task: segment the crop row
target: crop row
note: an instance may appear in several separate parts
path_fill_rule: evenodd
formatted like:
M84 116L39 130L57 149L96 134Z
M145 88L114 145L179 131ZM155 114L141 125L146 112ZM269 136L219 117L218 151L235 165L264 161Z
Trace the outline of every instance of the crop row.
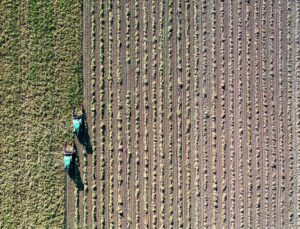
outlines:
M96 155L98 157L100 156L100 165L96 165L100 167L100 187L97 187L97 191L99 188L102 197L97 196L100 200L100 204L99 209L97 209L99 216L100 220L99 224L103 229L105 226L105 192L104 194L105 188L105 171L106 167L105 158L105 124L105 105L106 107L105 98L105 93L104 89L105 81L104 56L105 49L104 46L105 22L104 3L102 0L100 0L99 5L100 10L99 15L99 27L100 25L99 32L100 32L99 37L99 83L100 92L99 94L100 98L99 99L99 103L100 125L100 135L98 141L100 141L100 149L95 152L100 152L100 155Z

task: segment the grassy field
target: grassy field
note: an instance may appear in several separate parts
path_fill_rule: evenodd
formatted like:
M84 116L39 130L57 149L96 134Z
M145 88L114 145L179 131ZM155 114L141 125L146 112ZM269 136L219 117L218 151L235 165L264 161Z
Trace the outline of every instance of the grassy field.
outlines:
M61 148L63 142L71 137L69 131L71 105L80 103L82 94L81 65L81 1L62 0L56 1L31 0L26 1L5 0L0 3L0 102L1 117L0 136L3 142L0 151L0 204L0 228L46 228L62 228L64 223L64 173L62 161Z

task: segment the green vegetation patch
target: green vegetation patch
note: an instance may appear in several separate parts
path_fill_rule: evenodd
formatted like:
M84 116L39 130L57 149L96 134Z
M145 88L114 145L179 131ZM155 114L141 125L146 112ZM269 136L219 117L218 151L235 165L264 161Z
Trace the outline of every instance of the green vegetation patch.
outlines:
M64 221L64 173L61 149L63 142L71 139L69 128L70 122L70 114L72 105L81 103L81 91L82 87L81 70L81 1L62 0L54 1L32 0L27 1L15 0L3 0L0 4L0 98L1 121L0 136L2 143L0 150L0 185L0 228L45 228L62 228Z

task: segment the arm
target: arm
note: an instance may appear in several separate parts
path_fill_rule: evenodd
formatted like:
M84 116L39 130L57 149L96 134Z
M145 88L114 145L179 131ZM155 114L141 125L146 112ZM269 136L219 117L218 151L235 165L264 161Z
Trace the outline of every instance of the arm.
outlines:
M64 143L63 149L63 153L65 156L66 152L66 143Z
M77 107L73 106L72 115L72 120L76 115L76 108Z

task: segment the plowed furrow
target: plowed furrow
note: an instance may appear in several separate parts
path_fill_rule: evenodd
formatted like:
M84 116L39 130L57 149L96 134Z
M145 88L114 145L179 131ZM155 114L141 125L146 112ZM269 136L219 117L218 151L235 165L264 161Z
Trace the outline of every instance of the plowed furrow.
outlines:
M112 112L111 114L112 118L111 122L112 128L112 152L111 150L113 161L112 173L113 175L113 195L111 201L112 201L111 206L113 214L113 224L115 227L119 227L119 215L118 213L119 209L118 202L119 198L118 169L118 158L119 154L118 149L119 142L118 135L118 115L119 111L118 102L118 66L119 68L118 57L119 49L117 49L118 45L118 28L119 30L118 23L118 3L113 0L112 9L112 51L111 49L112 57Z
M91 136L92 119L91 110L91 104L92 100L91 95L92 90L91 77L91 57L92 59L91 50L94 47L91 47L91 1L85 1L83 7L83 23L84 25L83 36L83 86L84 84L83 91L83 99L87 117L86 124L87 131L84 136L88 142L85 146L84 150L86 155L84 157L84 164L86 164L86 172L84 172L83 176L86 177L86 186L84 192L85 197L84 199L85 203L83 203L84 209L84 214L83 225L90 227L92 227L92 178L93 180L92 173L92 153L88 145L90 144L89 139L90 138L86 136Z
M272 31L272 27L271 23L272 17L272 13L270 7L270 1L268 1L266 7L266 24L267 28L266 37L266 44L265 48L266 52L266 74L265 72L266 78L266 85L267 93L266 91L268 102L267 109L266 113L267 113L267 157L266 157L268 164L266 164L267 170L267 185L266 189L267 193L266 214L266 226L270 228L270 222L272 222L272 216L274 219L274 215L269 215L273 213L272 209L272 194L273 196L272 187L272 183L273 173L271 163L272 165L272 158L274 150L272 142L273 136L273 122L272 117L274 117L273 108L273 90L271 78L269 74L272 69L272 60L271 62L272 56L272 41L270 38Z
M185 4L186 4L183 0L182 5L182 18L183 22L182 23L183 27L182 36L182 51L181 55L182 61L182 86L183 86L181 91L182 101L182 107L181 111L182 121L182 127L181 131L182 137L182 159L181 163L182 171L182 208L183 228L187 228L187 221L184 219L187 219L187 189L186 182L187 184L186 167L187 156L186 137L186 116L187 118L186 109L186 86L187 82L186 75L186 50L186 34L185 29L187 25L186 18L186 13L187 15Z
M283 150L281 153L281 161L280 159L281 167L281 179L280 188L282 191L280 196L279 194L280 202L280 211L278 215L280 217L278 226L283 227L288 227L287 222L288 224L288 209L290 209L290 199L288 193L290 187L289 180L289 166L288 168L290 151L289 146L290 137L289 132L289 125L290 115L289 102L290 80L288 74L287 67L288 49L287 18L287 0L283 0L282 3L282 10L281 14L280 23L282 27L282 38L283 44L281 44L281 53L282 57L281 64L282 75L281 76L283 80L283 96L282 100L283 110ZM279 50L280 48L279 43L276 43L276 49Z
M292 117L292 145L293 169L292 182L293 186L292 197L292 216L290 224L290 227L296 228L300 223L300 217L299 213L300 209L299 202L299 198L297 201L297 193L300 193L299 186L300 171L299 170L300 162L299 164L300 134L300 124L299 120L300 106L300 77L297 77L297 73L299 76L299 63L297 59L299 60L300 55L299 42L299 32L300 4L299 2L293 2L292 6L293 16L292 14L291 31L292 34L291 39L292 47L290 61L290 68L292 76L292 109L291 113Z
M257 121L256 116L257 109L256 108L257 101L256 92L256 59L257 41L257 37L255 32L256 28L256 22L255 24L256 14L256 9L254 1L251 2L250 17L250 30L251 42L250 47L251 45L250 56L250 74L251 78L250 83L250 90L251 122L251 137L250 135L251 141L251 175L252 185L250 189L252 191L251 198L251 211L249 225L254 227L256 220L256 203L257 199L256 180L257 176L256 171L256 148L257 140L256 129L256 125Z
M222 227L222 204L223 206L222 199L222 181L223 177L222 170L223 167L222 162L222 124L222 106L221 101L223 96L222 93L221 83L222 79L221 70L221 56L222 58L221 41L222 35L221 26L220 3L221 2L217 2L216 5L216 94L217 98L216 105L216 142L217 164L217 170L216 174L217 178L217 210L216 219L217 227L220 228Z
M206 35L206 57L205 74L206 84L205 82L206 93L204 96L205 109L205 113L206 131L207 141L206 152L207 156L206 157L205 166L207 167L206 172L207 179L206 182L206 190L205 190L207 198L207 205L205 209L206 211L206 225L204 225L209 227L213 222L213 195L212 197L213 191L212 184L213 180L212 169L212 117L211 119L212 113L212 108L211 104L212 100L212 80L213 76L212 75L212 42L213 36L212 32L211 12L212 3L210 0L207 4L207 9L205 13L206 21L206 30L207 28Z
M245 228L249 227L248 226L248 197L248 180L247 167L248 153L247 136L248 132L247 127L247 95L248 91L247 66L246 68L247 63L247 59L248 51L247 53L246 29L246 6L247 2L243 0L242 5L242 11L241 15L242 25L241 31L242 35L242 53L241 51L242 58L242 86L241 91L242 99L241 97L242 107L241 111L242 127L241 125L242 131L241 141L242 147L242 157L242 180L243 190L242 188L243 196L242 200L243 206L242 221L241 225Z
M155 181L156 189L153 190L157 192L154 199L156 208L155 209L156 216L155 218L156 222L154 224L154 228L156 227L160 228L160 212L161 206L160 201L161 197L160 192L160 183L161 179L160 172L160 132L160 126L159 124L161 119L160 118L160 98L161 100L160 91L160 76L161 78L160 71L160 60L161 56L160 51L160 46L159 48L160 43L158 38L160 37L160 33L161 29L159 23L161 18L160 15L160 5L158 1L155 1L155 14L154 18L155 28L154 36L155 36L157 40L156 43L154 53L156 53L155 60L156 65L155 66L155 76L154 74L156 86L155 88L156 104L157 105L155 110L156 112L156 122L154 123L155 129L154 136L155 134L156 144L156 151L154 152L156 160L156 166L155 170L156 174L156 183Z
M104 140L105 158L105 221L104 223L106 228L110 228L110 202L111 184L110 173L111 169L110 162L110 154L111 156L110 147L110 134L111 130L110 121L110 116L111 84L111 72L110 67L111 69L110 57L111 59L110 50L110 40L109 35L110 37L111 26L109 23L110 13L108 10L108 6L104 3L104 15L105 19L104 21L105 25L104 40L104 74L105 78L104 83L105 90L104 97L104 102L105 104L103 121L105 125L105 136Z
M233 45L234 51L233 49L234 55L233 54L234 70L234 103L233 101L234 111L234 173L235 181L234 188L235 192L234 196L235 196L234 200L235 222L235 228L240 228L240 198L239 165L239 133L238 135L239 129L239 122L240 118L239 107L239 94L240 90L239 79L240 75L239 70L239 52L238 41L237 37L239 36L238 25L238 20L240 17L238 10L238 4L239 4L236 0L233 4L233 27L234 25L233 32Z
M120 3L120 18L121 22L120 27L120 36L119 38L121 47L119 52L121 81L120 89L121 93L120 97L122 110L122 113L119 118L122 119L121 124L122 132L121 130L122 136L122 149L119 149L120 158L121 162L121 173L122 179L119 192L121 193L122 202L121 209L120 217L122 228L126 228L128 224L128 217L127 219L129 209L128 196L129 195L128 190L127 172L128 154L127 155L129 144L128 145L129 139L127 138L128 128L126 124L127 122L127 115L126 106L128 86L129 81L128 78L128 71L126 61L126 30L127 26L126 15L126 4L125 0L121 0Z
M162 124L163 132L163 147L162 145L163 151L162 157L163 173L163 180L164 186L163 193L163 197L162 201L164 205L164 211L163 209L164 216L162 222L165 227L169 227L170 219L170 194L169 167L168 165L169 161L169 132L170 128L169 119L169 104L168 97L170 92L168 87L169 79L169 64L168 53L169 49L168 32L168 21L169 13L168 6L168 1L164 1L164 11L162 20L163 20L162 55L164 65L162 77L164 78L163 83L162 99L163 117Z
M135 121L136 116L135 107L136 96L135 93L136 84L135 73L135 36L134 38L135 30L135 14L134 5L133 1L129 1L129 8L130 13L129 20L130 27L129 28L130 37L129 42L129 56L130 60L128 80L129 80L128 84L128 88L130 92L130 110L131 114L130 119L130 138L131 140L130 145L130 149L132 156L131 160L129 161L131 170L129 183L129 187L131 191L129 194L130 196L130 203L129 220L129 225L135 228L136 226L135 211L136 213L136 198L135 191L136 193L135 184L136 171L135 167L136 155L135 147L136 137L135 130L136 132Z
M264 177L265 175L264 168L265 170L264 163L264 144L263 115L263 97L262 99L263 94L262 63L262 50L263 52L262 45L262 23L260 19L259 21L259 27L258 54L259 64L258 62L259 70L258 68L259 74L259 80L258 84L259 92L262 94L258 94L258 98L259 126L259 166L258 164L260 174L259 183L260 181L259 198L258 200L260 204L258 207L259 211L257 214L258 214L258 218L256 222L256 225L261 225L262 228L266 227L264 223L265 219L263 218L265 206L264 196L263 193L265 189ZM259 6L259 18L262 18L262 4L260 1Z
M276 190L276 200L275 221L275 225L279 226L280 224L279 210L280 208L280 200L281 196L280 191L280 179L281 181L280 172L280 151L281 149L279 137L280 135L280 117L278 113L277 111L277 113L275 117L276 137ZM281 109L279 94L278 89L279 91L279 83L280 79L279 70L279 31L280 27L279 22L279 14L278 12L275 16L275 59L274 63L275 67L275 92L277 92L275 96L276 101L275 104L275 109L278 111ZM278 9L279 5L277 1L274 9Z
M153 187L153 176L155 160L154 153L153 138L154 135L153 130L154 125L153 120L155 115L154 110L155 105L151 105L154 104L153 94L155 77L152 73L156 70L153 70L153 53L156 53L153 49L153 27L154 23L152 3L155 3L151 0L147 4L147 21L148 25L147 30L147 49L149 53L149 61L147 65L149 70L148 72L149 76L149 80L148 84L146 97L148 98L148 106L149 110L148 121L148 125L145 127L149 130L149 135L147 141L148 153L147 157L149 158L149 186L147 195L148 201L148 207L149 213L148 220L150 228L153 228L153 216L155 213L153 208L153 204L152 197L155 190Z
M198 135L198 144L197 146L198 152L197 152L199 160L199 166L198 170L199 178L198 183L199 181L199 203L198 207L199 221L199 227L202 228L204 227L204 172L203 174L204 161L202 156L204 151L202 141L203 143L203 134L204 136L202 125L203 127L203 121L204 115L202 114L204 113L199 110L198 125L199 126ZM197 27L199 31L199 40L197 45L198 47L199 52L198 56L199 60L198 67L199 65L199 70L197 75L198 79L199 91L199 100L198 98L199 107L203 107L204 102L203 99L203 92L202 88L204 87L203 76L202 78L203 66L203 56L202 58L203 49L202 45L203 41L203 31L202 27L204 14L203 11L203 4L202 0L199 0L199 3L197 11L199 12L198 16L199 16L198 26Z
M65 181L66 181L65 201L66 211L65 209L66 214L65 219L65 228L70 229L68 228L73 228L75 220L76 220L75 211L75 206L74 185L73 180L68 176L70 175L66 173Z
M102 145L103 143L103 128L102 126L103 118L102 114L103 110L102 102L103 104L103 78L104 80L103 73L103 49L100 50L100 41L102 46L104 42L99 40L103 38L103 29L101 24L103 19L100 13L100 7L102 7L102 1L98 0L95 0L95 16L94 14L95 22L95 82L95 128L96 126L95 134L96 152L94 152L96 155L96 171L95 176L97 189L96 190L96 204L95 208L96 212L96 223L97 229L104 225L101 224L103 213L102 207L103 197L103 182L102 180L104 176L103 174L103 157L104 157Z
M144 28L144 23L143 16L145 12L143 12L143 1L139 0L138 3L138 17L139 29L138 31L139 41L138 45L139 49L138 57L139 63L138 83L139 109L139 118L138 141L139 165L138 169L139 175L138 174L139 184L139 211L138 213L139 217L138 219L139 227L144 227L145 212L144 207L145 203L144 182L144 162L145 164L144 157L144 136L145 132L144 128L145 128L144 122L145 118L144 99L143 81L144 65L144 32L143 34Z
M178 74L177 58L179 54L178 53L178 33L177 35L178 28L177 23L178 25L178 2L176 1L174 2L173 11L174 18L173 21L173 29L174 33L172 36L172 46L173 48L171 65L173 68L173 85L172 100L173 108L174 110L172 114L173 130L173 143L172 141L173 147L173 162L172 160L173 168L173 175L174 173L173 180L174 185L173 194L173 216L175 221L174 224L174 228L177 229L178 227L178 145L177 138L178 140L177 133L178 125L177 120L178 98Z
M196 228L198 227L196 222L198 218L197 209L197 190L196 169L196 165L197 161L196 160L197 156L196 135L198 130L194 122L192 121L191 126L191 145L190 152L191 150L190 161L190 166L191 176L190 185L191 191L190 189L191 200L190 217L191 221L190 228ZM193 1L190 6L190 13L189 17L190 25L189 35L190 39L190 45L189 49L190 57L190 72L191 80L190 87L191 91L190 100L189 102L191 107L191 111L190 118L191 120L196 120L196 115L197 115L195 102L196 98L195 89L196 84L195 83L195 58L196 60L195 53L195 44L195 40L196 34L195 25L197 25L197 20L195 24L196 13L195 10L196 5ZM175 99L175 104L173 105L176 110L177 107L177 94L176 90L178 85L174 85L174 89ZM176 6L174 13L176 15L177 11L177 7ZM173 43L173 47L176 48L177 45L175 41L175 46ZM177 26L175 25L175 31L177 31ZM174 74L174 79L178 78ZM174 21L177 21L176 16ZM173 129L176 129L175 124ZM177 171L176 167L174 171L178 172ZM176 136L173 137L176 139ZM173 119L176 120L176 118Z
M224 17L225 29L224 27L225 41L224 46L225 64L224 62L225 67L224 72L225 70L225 90L224 94L225 98L225 135L225 141L226 149L225 147L226 161L225 169L226 171L226 203L225 224L228 229L231 224L230 220L231 216L231 205L232 205L230 197L231 195L231 164L230 133L230 100L229 102L230 94L230 83L229 79L230 75L230 53L229 55L230 47L230 42L228 42L229 38L230 20L230 6L229 1L225 3Z

